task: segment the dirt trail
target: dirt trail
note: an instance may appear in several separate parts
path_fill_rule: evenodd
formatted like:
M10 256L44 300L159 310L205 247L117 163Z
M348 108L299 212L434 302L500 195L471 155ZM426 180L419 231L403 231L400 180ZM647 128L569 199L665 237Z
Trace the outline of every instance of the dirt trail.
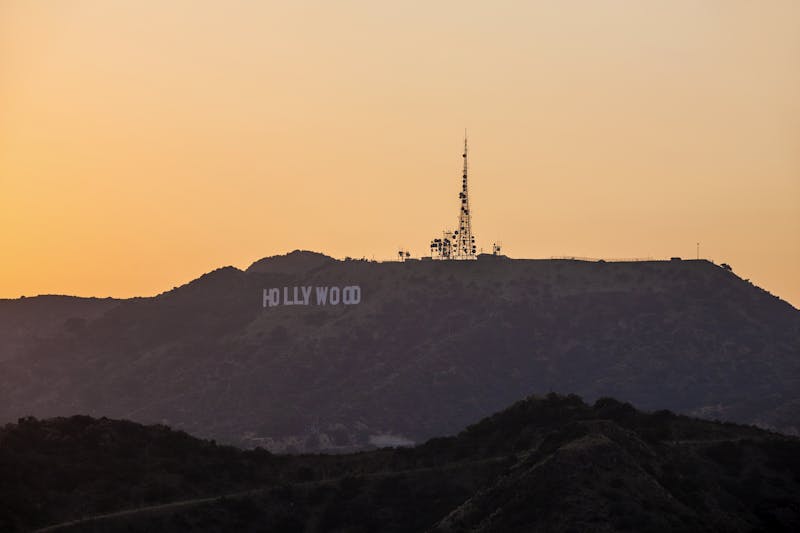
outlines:
M234 499L257 495L281 485L270 485L268 486L209 497L184 500L168 503L147 506L101 514L68 521L43 527L32 531L32 533L46 533L84 524L140 514L153 513L175 510L184 507L190 507L225 499ZM508 457L504 456L458 463L436 467L370 473L353 476L345 476L305 482L292 483L288 485L300 489L307 489L338 482L348 477L360 477L368 479L376 479L398 475L418 474L426 472L448 470L506 461Z

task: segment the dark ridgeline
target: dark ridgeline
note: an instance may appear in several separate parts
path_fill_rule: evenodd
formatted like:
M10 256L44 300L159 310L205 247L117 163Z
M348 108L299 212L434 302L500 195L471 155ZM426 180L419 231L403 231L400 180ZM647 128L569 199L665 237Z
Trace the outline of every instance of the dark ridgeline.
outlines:
M261 449L245 451L197 439L163 426L143 426L130 422L78 416L45 420L23 419L0 430L0 531L16 532L78 520L70 526L50 529L56 531L148 532L171 531L389 532L646 531L650 532L701 531L800 531L800 440L751 427L692 419L663 411L646 414L613 399L601 399L589 406L576 396L551 395L527 399L466 429L456 437L437 438L414 448L389 448L347 455L273 455Z
M408 439L416 442L452 433L532 392L577 393L591 401L602 396L613 396L644 409L668 408L676 412L752 424L796 434L800 426L800 311L708 261L606 263L564 260L512 260L491 257L472 261L381 263L355 260L338 261L317 253L298 252L260 260L244 271L227 266L151 299L89 300L42 297L0 301L0 422L27 416L47 417L80 413L170 425L197 435L247 447L261 446L274 451L330 450L340 452ZM281 306L262 308L262 288L322 285L361 286L362 303L349 306Z

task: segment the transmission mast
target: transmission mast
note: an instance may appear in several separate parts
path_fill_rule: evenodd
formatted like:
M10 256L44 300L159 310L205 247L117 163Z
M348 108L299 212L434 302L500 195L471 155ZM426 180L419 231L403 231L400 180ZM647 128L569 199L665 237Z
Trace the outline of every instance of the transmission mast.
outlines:
M442 238L436 238L431 241L431 248L432 258L444 260L448 259L467 260L477 259L475 238L472 233L470 208L468 192L468 150L467 137L465 132L463 159L462 188L459 194L460 209L459 214L459 222L456 230L443 232Z
M476 259L476 248L475 239L472 233L470 208L468 192L468 147L466 131L465 130L464 149L462 156L463 160L462 188L459 194L460 204L459 220L458 229L453 233L454 246L453 257L456 259Z

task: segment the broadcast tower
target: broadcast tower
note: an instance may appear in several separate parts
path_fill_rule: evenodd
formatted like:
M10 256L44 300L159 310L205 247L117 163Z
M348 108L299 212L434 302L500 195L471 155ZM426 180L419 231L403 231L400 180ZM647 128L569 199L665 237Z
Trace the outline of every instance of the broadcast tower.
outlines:
M462 188L459 194L460 207L458 228L454 232L444 231L442 238L436 238L431 241L431 250L433 259L473 260L477 258L475 238L472 233L470 208L468 192L468 150L467 137L465 132L463 159Z
M459 223L458 228L454 233L453 238L454 242L453 253L453 259L476 259L476 248L475 239L472 234L470 209L468 191L468 148L466 132L465 130L464 148L463 155L462 189L459 194L460 204Z

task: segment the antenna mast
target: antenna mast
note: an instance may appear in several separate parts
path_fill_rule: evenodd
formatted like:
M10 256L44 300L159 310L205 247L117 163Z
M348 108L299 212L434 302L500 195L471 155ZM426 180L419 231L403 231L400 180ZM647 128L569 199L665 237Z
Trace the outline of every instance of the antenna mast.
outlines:
M462 155L463 161L462 188L459 194L460 204L459 220L458 229L453 233L454 247L453 257L456 259L476 259L476 248L475 239L472 234L470 209L468 191L468 146L466 130L465 129L464 150Z
M459 215L459 223L456 230L452 232L448 230L444 232L442 238L436 238L431 241L431 251L433 259L443 259L472 260L477 259L475 238L472 233L470 209L468 191L468 148L466 131L465 129L464 148L462 155L463 160L462 187L459 197L460 208Z

